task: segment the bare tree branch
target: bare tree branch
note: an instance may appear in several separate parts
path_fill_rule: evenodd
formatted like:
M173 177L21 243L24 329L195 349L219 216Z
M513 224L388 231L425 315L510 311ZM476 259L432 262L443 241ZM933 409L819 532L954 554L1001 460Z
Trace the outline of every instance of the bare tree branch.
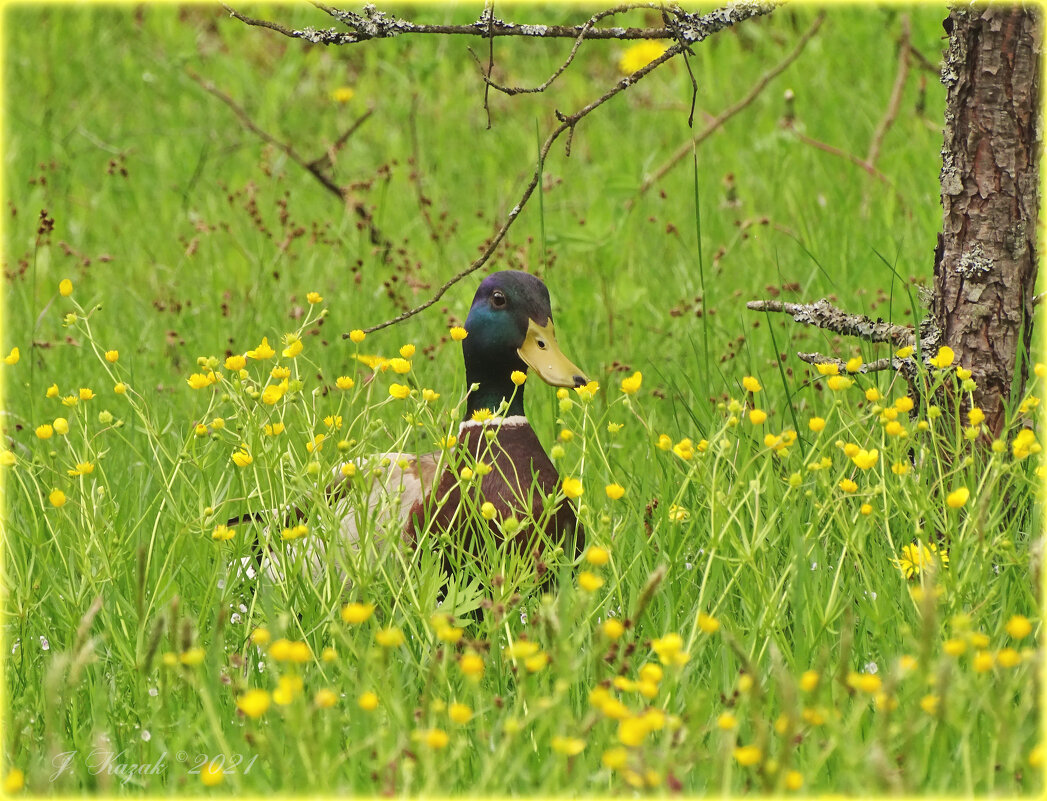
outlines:
M887 322L880 319L875 321L864 315L848 313L834 306L824 298L810 304L802 304L773 300L753 301L747 302L747 308L754 311L785 313L791 315L795 321L843 335L856 337L871 342L888 342L899 347L915 344L915 333L912 328Z
M896 76L885 113L878 125L870 143L869 150L865 160L870 165L875 165L884 138L897 116L900 106L903 91L909 75L910 68L911 40L909 15L904 13L901 17L901 34L899 46L898 65Z
M743 97L722 111L707 124L699 133L688 139L651 175L645 179L638 190L638 195L643 195L686 157L698 145L704 141L733 117L753 103L770 82L781 73L800 56L807 44L821 26L825 18L825 13L821 12L816 18L810 27L800 38L791 52L780 62L763 74ZM631 207L636 200L629 200L626 207Z
M372 4L365 5L362 13L341 10L314 1L315 6L348 27L349 32L309 27L297 30L269 21L249 17L224 4L223 8L233 17L248 25L264 27L288 37L326 45L347 45L375 39L390 38L410 34L464 35L485 38L508 36L544 38L577 38L583 33L584 25L550 25L514 23L483 15L473 23L456 25L420 24L379 11ZM711 33L708 27L711 19L717 16L726 21L735 17L738 7L747 8L754 5L767 5L747 0L704 15L697 13L689 14L670 6L679 20L683 39L694 44ZM611 40L675 39L677 34L667 27L617 28L594 28L585 32L585 38ZM609 11L615 13L634 8L664 9L666 4L652 2L628 4Z
M291 145L276 138L257 125L243 108L230 96L210 81L191 70L187 70L187 75L207 92L221 101L231 109L244 127L265 142L280 150L293 162L308 172L329 192L337 197L350 208L357 217L367 226L371 243L381 248L385 254L393 247L390 241L378 230L372 216L363 202L350 196L349 191L335 183L324 171L325 166L333 164L334 156L351 136L371 115L373 110L369 109L350 126L322 156L312 160L306 160Z
M663 54L632 74L620 80L608 91L571 115L557 114L560 124L548 135L539 152L538 163L542 165L556 140L564 133L569 132L568 140L579 122L610 99L634 85L655 69L680 53L688 46L744 20L771 12L777 4L746 1L719 9L702 16L687 15L689 26L684 35L685 41L670 46ZM511 209L502 225L487 243L480 256L464 269L446 281L429 299L391 319L364 329L365 333L370 333L401 322L423 311L433 305L454 285L487 263L534 193L541 176L541 170L536 168L516 205ZM343 338L349 337L349 333L344 333Z
M841 360L815 352L797 352L797 356L800 360L810 364L835 364L842 375L850 374L845 363ZM891 369L900 369L901 360L896 358L882 358L872 362L864 363L854 372L863 374Z
M861 168L871 176L890 186L890 179L875 168L876 167L860 157L834 146L808 136L797 130L792 124L788 127L801 142L830 154L844 159Z
M492 88L509 96L528 93L540 93L546 90L566 69L573 61L583 41L587 38L595 38L587 36L597 22L609 16L640 8L663 8L659 5L650 3L640 3L619 6L598 12L583 24L571 50L566 59L548 79L536 87L510 87L502 86L491 81L489 68L483 75L487 87ZM479 58L473 53L474 58L479 65Z

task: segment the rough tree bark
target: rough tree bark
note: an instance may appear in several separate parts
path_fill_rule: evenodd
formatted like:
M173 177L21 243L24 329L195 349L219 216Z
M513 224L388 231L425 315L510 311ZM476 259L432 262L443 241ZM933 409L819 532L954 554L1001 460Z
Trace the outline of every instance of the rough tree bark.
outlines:
M1033 295L1037 272L1037 235L1039 159L1041 145L1040 93L1041 13L1030 6L956 6L945 23L951 37L941 78L947 87L941 184L943 226L935 268L935 290L931 312L942 344L950 345L978 383L973 400L986 413L986 424L995 436L1004 426L1004 408L1017 372L1016 392L1023 393L1029 361L1017 354L1030 346L1033 322Z

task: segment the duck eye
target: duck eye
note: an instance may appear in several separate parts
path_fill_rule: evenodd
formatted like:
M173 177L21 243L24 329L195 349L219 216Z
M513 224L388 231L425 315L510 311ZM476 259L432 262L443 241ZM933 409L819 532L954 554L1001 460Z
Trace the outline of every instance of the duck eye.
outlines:
M492 303L494 307L499 308L504 308L507 304L507 300L504 294L500 291L495 291L492 295Z
M537 340L536 343L539 349L543 350L546 348L546 344L544 340Z

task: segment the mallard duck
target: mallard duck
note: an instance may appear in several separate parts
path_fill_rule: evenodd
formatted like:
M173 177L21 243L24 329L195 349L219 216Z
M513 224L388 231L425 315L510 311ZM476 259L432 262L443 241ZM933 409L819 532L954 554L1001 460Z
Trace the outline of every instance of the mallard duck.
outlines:
M465 415L453 451L418 455L400 452L380 453L349 471L337 470L326 495L340 523L339 536L309 546L313 573L325 563L323 550L334 547L347 559L384 548L387 540L397 536L409 549L443 540L445 569L452 576L489 535L495 543L510 539L515 549L537 555L545 543L562 546L569 555L582 553L584 534L569 500L547 508L546 499L558 495L560 477L524 413L524 385L515 383L513 374L531 371L553 387L579 388L589 382L584 373L563 355L555 336L548 289L539 278L520 271L506 270L485 276L476 292L464 327L468 335L462 341L468 395ZM371 482L364 497L345 472L360 474ZM463 499L460 475L466 466L475 474ZM475 512L489 502L486 516ZM397 519L376 520L380 514Z

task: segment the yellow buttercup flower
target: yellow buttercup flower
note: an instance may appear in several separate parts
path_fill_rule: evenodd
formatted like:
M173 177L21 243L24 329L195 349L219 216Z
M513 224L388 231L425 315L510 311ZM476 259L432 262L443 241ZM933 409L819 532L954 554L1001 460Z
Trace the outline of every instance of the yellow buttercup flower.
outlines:
M49 501L54 508L59 508L65 505L67 501L65 493L59 489L53 489L48 496Z
M473 716L473 711L468 705L457 702L453 702L448 707L448 717L454 722L458 724L463 725L471 720Z
M942 346L934 357L929 360L930 364L935 367L942 369L949 367L953 362L955 358L955 353L949 346Z
M641 389L643 377L641 371L635 371L632 376L622 379L620 386L622 392L628 395L634 394Z
M17 364L20 358L20 351L17 346L12 348L8 355L3 358L4 363L8 365L13 365Z
M971 492L965 487L961 487L949 493L946 499L947 506L951 508L962 508L967 502Z
M246 357L255 360L267 360L275 356L276 351L269 345L267 337L263 337L260 344L255 348L246 352Z
M587 592L594 592L604 584L605 580L589 571L582 571L578 577L579 587Z
M1015 615L1010 618L1005 626L1005 630L1009 636L1018 640L1023 639L1031 634L1032 630L1032 624L1024 615Z
M742 380L742 384L746 391L753 393L759 392L762 388L758 380L752 376L745 376Z
M358 706L365 711L372 711L378 707L379 701L377 694L372 691L366 691L359 696L357 700Z
M337 103L342 104L348 103L355 95L355 91L353 88L346 86L342 86L335 89L331 93L331 99Z
M352 389L355 384L354 380L347 376L339 376L336 380L336 387L340 390L347 390Z
M814 365L818 373L822 376L834 376L839 374L839 367L837 363L833 362L827 363L819 363Z
M446 732L438 728L434 728L428 730L423 733L422 738L426 745L435 750L439 750L447 746L449 741L449 737Z
M936 569L939 564L944 567L948 565L949 559L947 549L939 548L935 543L924 544L917 542L903 547L900 558L893 560L896 565L907 578L912 578L918 576L923 572Z
M738 723L736 716L729 712L722 712L717 719L716 724L719 729L727 731L732 730L737 727Z
M625 495L625 488L616 483L606 485L605 492L608 498L612 500L619 500Z
M410 396L412 389L408 386L395 383L389 387L389 395L394 398L402 400Z
M364 622L370 618L375 610L375 605L368 603L352 602L342 608L341 613L342 620L347 624L359 624Z
M233 452L231 459L238 467L245 467L249 465L253 462L253 458L245 446L241 446L241 448Z
M478 679L484 674L485 666L482 657L474 651L470 651L463 655L459 662L459 667L464 675L471 679Z
M25 783L24 773L21 769L13 768L6 775L3 782L3 792L7 795L12 795L20 792L24 789Z
M285 334L284 341L286 345L281 354L287 358L294 358L302 352L304 344L296 334Z
M229 528L225 525L221 524L214 529L211 536L215 541L226 541L233 538L235 535L235 529Z
M355 329L350 332L349 337L351 341L355 344L359 344L365 340L366 336L364 331L360 329Z
M624 75L631 75L662 56L666 51L666 47L663 43L653 40L643 40L625 50L618 62L620 72Z
M693 443L690 438L685 438L671 447L675 455L684 460L688 461L692 459L695 451Z
M760 409L752 409L749 413L749 418L752 424L759 425L766 421L768 415L766 412Z
M405 637L402 631L398 628L394 626L379 629L375 634L375 639L378 644L384 648L390 649L395 648L401 645L405 642Z
M614 618L610 618L601 625L601 630L608 639L615 640L619 639L625 631L624 625L618 620Z
M66 297L70 296L73 291L73 285L70 279L62 279L59 284L59 292L61 296Z
M565 496L572 499L578 499L584 492L583 483L578 479L569 477L562 480L562 490Z
M553 736L550 744L553 750L559 753L569 756L574 756L582 752L585 747L585 741L579 738L562 736Z
M801 689L805 692L811 692L818 687L820 676L818 672L813 670L808 670L801 675L799 683Z
M853 462L860 470L868 470L877 464L879 457L878 449L873 449L869 451L860 448L857 453L851 456Z
M267 691L260 689L251 689L239 696L236 701L237 708L244 714L252 719L256 719L262 716L269 708L271 701L271 697Z
M847 389L854 384L853 379L838 375L832 375L827 380L827 385L831 391L842 391Z
M317 304L323 301L323 297L319 293L315 291L309 291L306 296L307 302L311 304Z
M720 622L714 617L703 612L699 612L697 616L697 625L704 633L709 634L715 633L720 628Z
M749 767L758 764L762 758L762 752L760 748L754 745L747 745L745 746L735 747L732 752L734 758L742 767Z
M599 546L591 546L586 550L585 558L588 563L595 566L602 566L608 564L611 555L607 549Z

